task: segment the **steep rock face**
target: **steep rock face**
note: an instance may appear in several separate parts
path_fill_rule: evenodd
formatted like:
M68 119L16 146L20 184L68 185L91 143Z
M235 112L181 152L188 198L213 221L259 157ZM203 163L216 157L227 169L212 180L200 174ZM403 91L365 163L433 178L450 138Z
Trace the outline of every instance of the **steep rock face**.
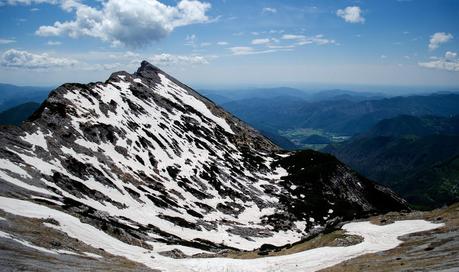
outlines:
M126 243L141 246L157 252L178 248L189 254L196 253L195 248L214 251L226 248L249 250L268 244L279 246L298 241L313 232L340 221L363 216L371 213L405 209L405 203L390 191L359 176L330 156L308 151L296 153L284 152L257 132L194 91L147 62L143 62L137 73L116 72L105 83L77 84L65 84L53 91L37 112L20 127L2 127L0 134L0 196L27 200L70 214Z

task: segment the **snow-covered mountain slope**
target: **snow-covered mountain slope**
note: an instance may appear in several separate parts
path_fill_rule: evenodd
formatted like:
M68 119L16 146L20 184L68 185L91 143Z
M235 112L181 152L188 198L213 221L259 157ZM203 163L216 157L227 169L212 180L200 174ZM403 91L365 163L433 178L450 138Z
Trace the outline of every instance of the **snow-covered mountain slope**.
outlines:
M189 255L203 251L217 251L223 249L252 250L266 244L280 246L296 242L309 235L341 221L385 211L406 209L405 203L389 190L363 178L329 155L311 151L292 153L284 152L251 128L194 91L147 62L143 62L137 73L116 72L105 82L86 84L65 84L53 91L37 112L21 127L2 127L0 133L0 196L28 201L61 212L104 232L122 242L158 252L177 248Z

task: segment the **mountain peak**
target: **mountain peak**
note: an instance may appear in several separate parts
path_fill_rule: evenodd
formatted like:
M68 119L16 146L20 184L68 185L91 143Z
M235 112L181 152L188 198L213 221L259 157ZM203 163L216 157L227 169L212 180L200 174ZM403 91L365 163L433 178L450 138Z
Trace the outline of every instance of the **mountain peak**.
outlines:
M142 75L142 76L154 73L155 74L160 73L164 73L161 69L152 64L145 60L144 59L141 63L140 67L137 70L136 74Z
M195 253L197 248L215 251L228 248L251 250L266 244L280 246L298 241L304 237L337 222L377 211L399 210L405 207L403 201L353 172L338 162L314 152L290 153L282 151L252 128L151 64L144 61L136 73L117 72L107 81L88 84L65 84L59 87L40 108L40 113L16 130L0 130L0 191L7 195L29 200L52 209L57 209L79 218L121 241L138 245L160 244L159 248L183 248Z

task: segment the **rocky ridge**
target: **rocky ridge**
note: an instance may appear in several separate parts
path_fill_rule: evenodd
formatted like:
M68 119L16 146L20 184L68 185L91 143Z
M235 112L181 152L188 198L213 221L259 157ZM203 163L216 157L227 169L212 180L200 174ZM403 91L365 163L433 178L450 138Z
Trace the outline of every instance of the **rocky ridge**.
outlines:
M147 62L143 62L136 73L115 72L107 81L87 84L65 84L56 89L26 123L19 127L2 127L0 131L0 196L9 199L23 200L66 213L96 228L125 243L156 252L167 252L177 248L187 256L229 249L236 250L252 250L265 245L281 246L299 241L342 221L388 211L406 209L406 203L389 190L360 176L331 156L312 151L292 152L283 151L250 127L193 90Z

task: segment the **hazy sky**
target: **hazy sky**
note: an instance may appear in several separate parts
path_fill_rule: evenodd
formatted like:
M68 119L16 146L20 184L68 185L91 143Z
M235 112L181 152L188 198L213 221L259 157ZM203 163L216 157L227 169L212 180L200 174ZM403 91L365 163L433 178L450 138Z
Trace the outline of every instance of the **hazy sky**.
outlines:
M0 0L0 82L22 85L55 85L67 82L86 82L105 79L112 72L119 70L134 71L142 59L147 60L194 87L235 87L261 85L295 86L367 84L374 85L459 86L459 0L423 0L297 1L217 0L213 1L119 0Z

